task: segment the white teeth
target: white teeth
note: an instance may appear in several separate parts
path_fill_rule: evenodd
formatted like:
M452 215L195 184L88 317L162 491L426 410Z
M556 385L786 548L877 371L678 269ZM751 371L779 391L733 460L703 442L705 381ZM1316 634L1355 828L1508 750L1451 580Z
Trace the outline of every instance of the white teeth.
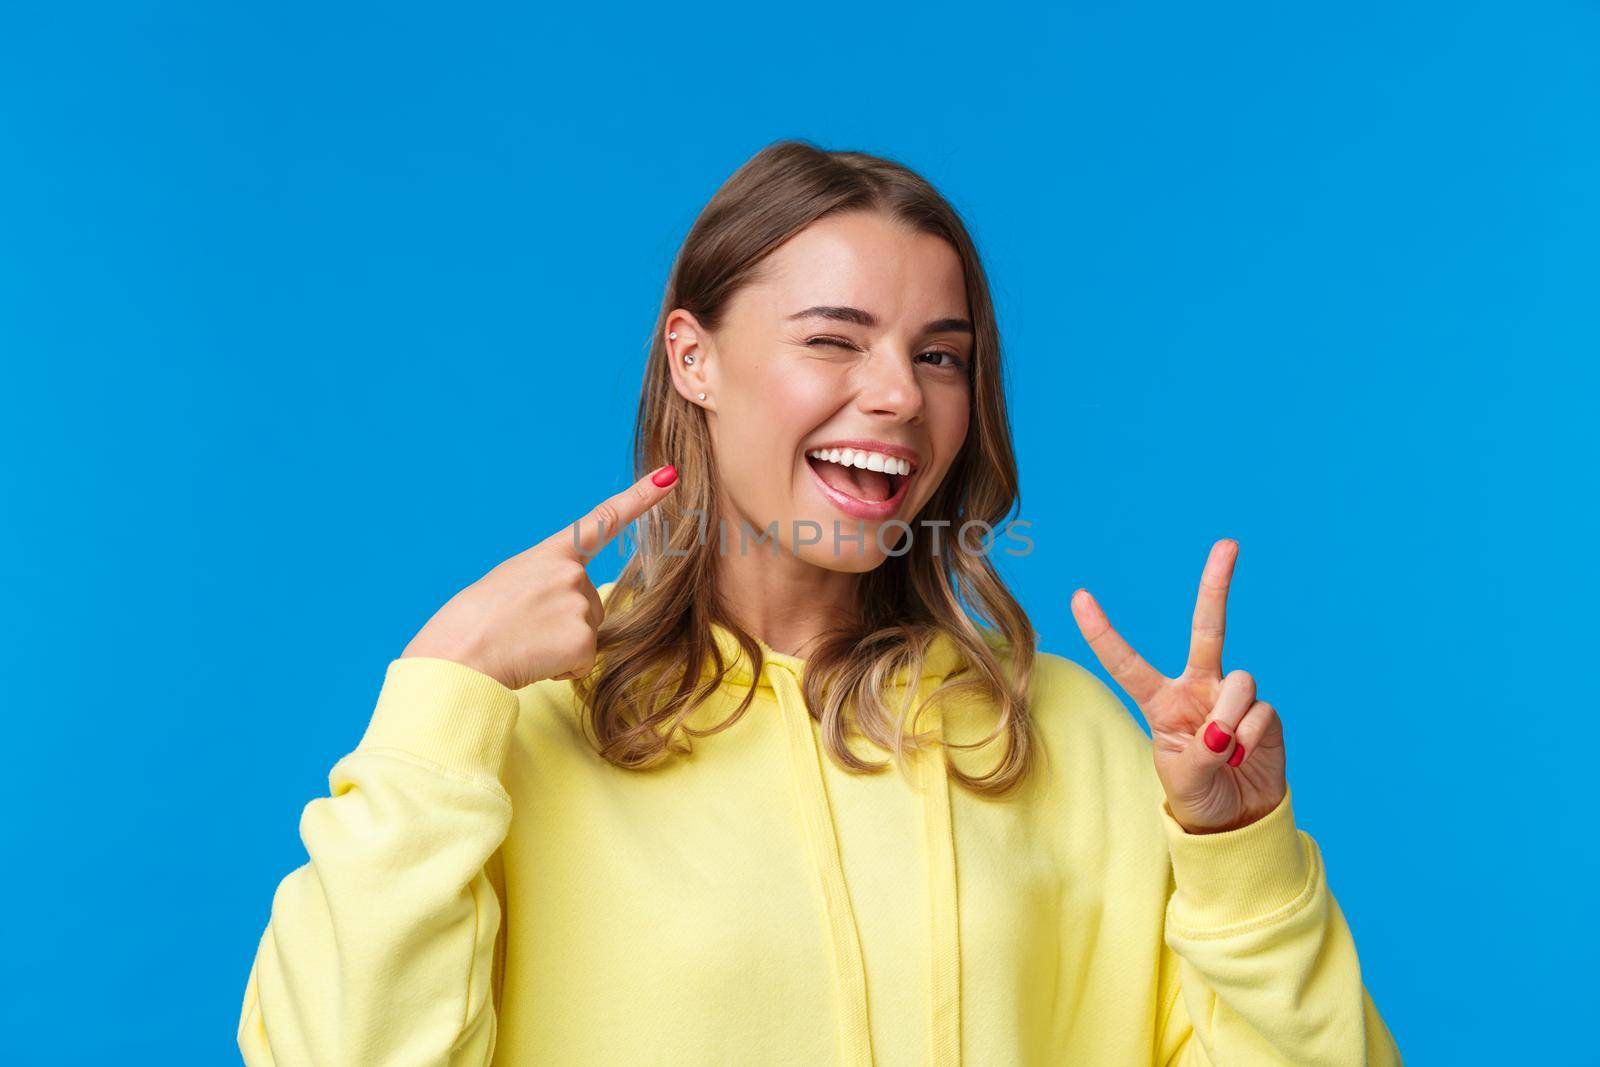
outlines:
M807 456L825 461L858 468L900 475L909 475L911 471L911 461L879 453L845 448L811 450Z

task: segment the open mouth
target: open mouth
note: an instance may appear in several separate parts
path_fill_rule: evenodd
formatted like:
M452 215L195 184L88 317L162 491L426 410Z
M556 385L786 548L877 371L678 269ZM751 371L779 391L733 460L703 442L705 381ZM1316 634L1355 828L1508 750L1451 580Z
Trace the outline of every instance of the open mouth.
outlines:
M915 471L911 461L877 452L847 448L809 449L806 458L826 496L847 513L863 518L887 517L895 512Z

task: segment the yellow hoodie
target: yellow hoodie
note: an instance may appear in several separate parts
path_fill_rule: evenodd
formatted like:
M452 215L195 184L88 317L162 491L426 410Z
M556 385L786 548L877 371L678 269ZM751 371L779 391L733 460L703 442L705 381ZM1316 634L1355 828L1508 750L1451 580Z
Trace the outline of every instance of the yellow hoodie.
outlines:
M803 660L764 647L756 700L733 728L695 741L693 754L644 772L613 768L589 747L570 682L543 681L515 691L459 663L424 657L392 661L360 745L331 768L330 794L306 805L299 827L310 860L280 882L246 987L237 1039L247 1065L490 1064L828 1064L1315 1065L1401 1062L1392 1039L1364 987L1350 930L1328 889L1317 844L1294 825L1289 798L1256 824L1222 834L1188 835L1166 810L1147 739L1118 698L1094 675L1065 657L1038 655L1031 700L1043 757L1018 796L986 800L950 783L942 759L917 759L915 788L891 766L875 776L845 773L826 756L799 687ZM725 629L714 635L735 668L726 685L694 714L693 726L719 723L752 683L751 664ZM976 701L954 702L923 724L951 742L980 739L992 724ZM940 639L917 686L923 694L962 664L953 642ZM993 762L993 748L948 753L957 766L976 774ZM856 751L879 760L888 754L860 739Z

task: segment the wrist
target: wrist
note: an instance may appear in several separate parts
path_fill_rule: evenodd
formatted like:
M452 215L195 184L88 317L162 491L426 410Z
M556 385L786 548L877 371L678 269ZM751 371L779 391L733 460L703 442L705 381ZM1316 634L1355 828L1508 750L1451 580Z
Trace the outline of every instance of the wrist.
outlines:
M1253 824L1268 816L1281 806L1288 790L1285 785L1285 790L1269 801L1246 812L1238 819L1230 823L1209 826L1193 824L1173 812L1172 817L1186 833L1199 836L1230 832L1240 830ZM1169 801L1168 810L1172 810Z
M456 642L440 640L424 633L417 634L397 658L404 659L423 658L447 660L481 673L510 688L507 682L494 667L491 661L479 650L463 646Z

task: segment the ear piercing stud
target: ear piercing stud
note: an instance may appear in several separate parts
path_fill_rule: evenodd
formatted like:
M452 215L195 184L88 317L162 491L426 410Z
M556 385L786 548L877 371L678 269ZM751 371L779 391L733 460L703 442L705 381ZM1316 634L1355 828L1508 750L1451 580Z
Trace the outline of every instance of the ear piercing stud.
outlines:
M706 396L705 392L698 392L697 395L697 399L703 401L705 400Z
M693 365L695 362L695 356L692 354L686 354L683 358L683 362L687 365ZM677 331L671 331L668 336L669 340L675 340L678 336Z

